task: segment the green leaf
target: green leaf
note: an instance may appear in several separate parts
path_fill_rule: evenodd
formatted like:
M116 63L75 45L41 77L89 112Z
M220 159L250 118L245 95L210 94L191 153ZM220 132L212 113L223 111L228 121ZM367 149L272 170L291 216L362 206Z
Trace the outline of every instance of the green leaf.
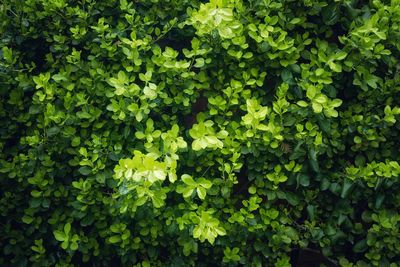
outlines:
M323 108L323 106L319 103L313 102L312 105L312 107L315 113L321 113Z
M317 88L314 86L310 86L307 88L307 92L306 94L308 98L312 100L317 94L318 92Z
M336 4L337 3L333 3L322 9L322 14L323 22L327 25L333 25L339 20L340 14L340 5Z
M361 253L367 250L368 248L367 244L367 240L365 239L363 239L359 241L353 246L353 251L356 253Z
M298 101L297 104L298 105L302 107L307 107L308 105L308 103L304 101L300 100L302 101Z
M108 238L109 242L113 244L121 242L121 237L118 235L114 235Z
M186 184L193 187L197 187L197 184L190 175L186 174L183 174L181 177L182 181Z
M188 198L191 197L192 194L194 190L193 188L187 188L182 192L184 197L184 198Z
M92 171L88 166L83 166L78 169L79 173L81 173L81 174L86 176L90 174Z
M73 242L73 243L70 244L70 249L73 250L77 250L78 248L78 244Z
M299 203L299 199L297 195L290 193L286 193L286 199L288 202L290 204L294 206L298 205Z
M65 250L67 250L69 245L69 244L68 240L66 240L61 243L61 247Z
M27 224L31 224L34 220L34 218L30 216L26 215L25 214L22 218L22 222L23 222Z
M205 188L206 189L208 189L212 187L212 182L203 178L199 178L197 182L197 184Z
M324 69L320 68L318 68L315 73L316 73L317 76L321 76L324 72Z
M341 196L342 198L346 198L349 193L351 188L352 188L353 184L353 181L346 179L345 179L343 183L342 188Z
M200 199L204 200L206 196L206 189L202 187L197 187L197 193Z
M317 157L317 151L313 148L312 147L309 151L309 159L310 165L313 171L318 173L320 171L318 162Z
M64 231L66 236L68 236L69 233L71 229L71 224L70 223L66 223L64 226Z
M316 212L315 206L312 205L308 205L306 209L307 209L308 216L312 222L315 218L315 210Z
M164 205L164 201L163 198L156 193L155 193L153 197L151 198L152 200L152 202L155 208L159 208L163 206Z
M53 230L53 233L57 241L62 241L66 240L66 235L64 234L65 233L59 230L55 230L54 232Z
M307 175L303 174L299 174L297 177L298 184L302 185L302 186L306 187L310 185L310 177Z

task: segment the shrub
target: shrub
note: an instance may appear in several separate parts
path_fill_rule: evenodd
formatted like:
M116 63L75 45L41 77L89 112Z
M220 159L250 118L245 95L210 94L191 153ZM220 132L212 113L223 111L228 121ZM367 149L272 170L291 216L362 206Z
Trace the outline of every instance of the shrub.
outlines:
M291 266L290 257L296 249L319 250L327 257L343 266L399 266L400 262L400 182L399 125L400 69L400 1L316 0L134 0L7 0L0 3L0 117L1 255L0 266L238 266Z

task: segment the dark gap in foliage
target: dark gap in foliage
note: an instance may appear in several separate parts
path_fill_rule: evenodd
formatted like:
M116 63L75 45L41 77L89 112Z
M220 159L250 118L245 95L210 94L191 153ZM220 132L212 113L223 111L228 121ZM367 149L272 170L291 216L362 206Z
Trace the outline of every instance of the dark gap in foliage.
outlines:
M323 264L328 267L337 267L338 265L333 262L329 259L322 255L322 253L316 250L312 249L299 249L297 248L292 250L292 253L294 260L295 263L291 263L293 267L318 267L322 265Z
M34 73L40 73L46 69L46 56L50 51L50 47L45 38L41 37L35 38L28 38L24 39L21 43L14 47L26 54L22 58L22 62L24 65L33 62L37 68L34 69Z

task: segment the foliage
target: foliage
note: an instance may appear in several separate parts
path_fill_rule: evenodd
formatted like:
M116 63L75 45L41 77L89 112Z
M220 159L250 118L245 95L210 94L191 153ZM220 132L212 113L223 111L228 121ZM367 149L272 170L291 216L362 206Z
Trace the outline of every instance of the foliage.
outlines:
M318 249L327 257L343 266L400 266L400 164L399 138L400 56L400 0L248 0L136 0L9 0L0 2L0 187L0 232L1 266L107 266L111 264L127 266L290 266L294 249Z

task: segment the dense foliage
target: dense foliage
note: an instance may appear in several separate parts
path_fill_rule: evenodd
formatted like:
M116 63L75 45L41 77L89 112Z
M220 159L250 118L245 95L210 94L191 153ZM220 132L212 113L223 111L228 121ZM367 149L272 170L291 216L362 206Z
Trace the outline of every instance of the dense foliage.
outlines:
M0 187L0 234L0 266L107 266L111 264L129 266L290 266L290 256L295 249L320 250L324 255L342 266L400 266L400 144L399 101L400 93L400 0L209 0L2 0L0 4Z

